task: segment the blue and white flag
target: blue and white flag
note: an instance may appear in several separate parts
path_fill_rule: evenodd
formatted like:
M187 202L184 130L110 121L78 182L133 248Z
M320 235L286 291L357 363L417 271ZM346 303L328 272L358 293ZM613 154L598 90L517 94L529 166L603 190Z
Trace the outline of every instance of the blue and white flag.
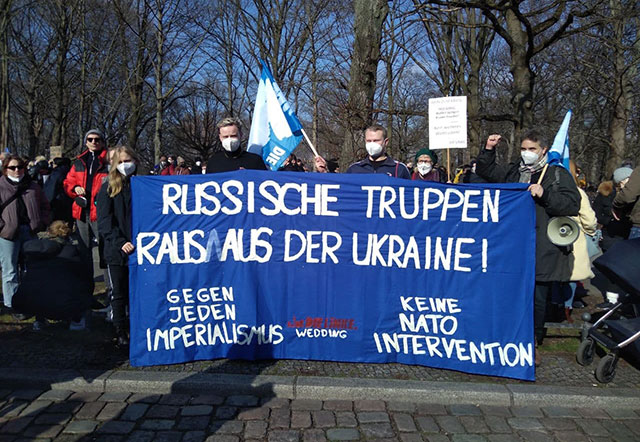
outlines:
M278 86L265 62L261 60L262 66L261 77L257 93L247 150L261 156L267 166L272 170L277 170L298 145L302 138L302 125L288 103L286 98Z
M568 132L572 111L569 109L556 135L552 145L548 153L548 164L553 165L562 165L565 169L569 170L569 162L570 158L569 153L569 136Z

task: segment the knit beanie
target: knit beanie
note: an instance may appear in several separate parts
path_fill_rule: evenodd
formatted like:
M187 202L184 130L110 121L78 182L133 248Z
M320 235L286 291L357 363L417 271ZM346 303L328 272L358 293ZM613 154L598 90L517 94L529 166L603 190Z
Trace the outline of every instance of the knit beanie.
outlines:
M104 143L105 139L105 138L103 134L100 130L96 129L92 129L88 131L87 131L84 137L83 146L86 146L88 136L94 134L99 136L103 141Z
M417 163L418 162L418 158L423 155L427 155L431 158L433 166L437 163L438 159L437 155L431 150L427 148L423 148L416 153L415 158L415 162Z
M613 172L613 179L616 184L620 183L622 181L630 176L633 171L631 168L627 167L620 167Z

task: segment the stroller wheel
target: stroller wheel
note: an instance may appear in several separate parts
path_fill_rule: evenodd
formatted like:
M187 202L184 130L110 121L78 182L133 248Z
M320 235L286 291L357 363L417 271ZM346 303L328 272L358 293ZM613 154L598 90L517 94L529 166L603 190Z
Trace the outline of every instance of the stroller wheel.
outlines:
M577 351L576 355L576 359L579 365L584 366L588 366L593 362L594 350L595 342L591 339L584 339L580 344Z
M599 363L595 371L595 376L598 381L602 383L609 383L614 379L616 370L617 360L614 354L609 353L602 358Z

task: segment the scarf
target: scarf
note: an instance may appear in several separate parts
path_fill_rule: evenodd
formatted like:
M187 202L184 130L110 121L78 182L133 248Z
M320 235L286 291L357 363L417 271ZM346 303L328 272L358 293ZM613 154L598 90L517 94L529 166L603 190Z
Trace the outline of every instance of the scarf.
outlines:
M532 165L528 166L521 162L519 169L520 176L519 183L531 183L531 176L536 173L542 170L547 163L547 156L546 154L540 158Z

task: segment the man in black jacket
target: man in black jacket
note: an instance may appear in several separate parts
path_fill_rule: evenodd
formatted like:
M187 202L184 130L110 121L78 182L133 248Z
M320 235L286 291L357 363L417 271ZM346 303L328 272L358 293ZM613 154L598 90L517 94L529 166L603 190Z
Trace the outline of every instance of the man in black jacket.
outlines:
M223 150L215 153L208 159L206 167L206 173L214 173L225 172L243 169L266 170L266 166L260 156L246 151L240 146L242 135L241 126L238 120L234 118L225 118L217 124L219 131L219 137Z
M497 164L495 148L501 140L501 136L496 134L489 136L485 147L478 155L476 173L489 182L517 182L529 184L528 190L534 199L536 212L536 268L534 300L534 330L537 343L541 344L543 339L545 314L547 301L551 294L552 282L568 282L571 274L572 266L571 252L568 248L554 245L547 236L547 226L550 218L558 216L578 216L581 198L574 180L566 169L560 166L552 166L547 163L548 146L540 134L533 131L525 135L521 144L521 160L505 167ZM536 353L536 365L540 361Z

